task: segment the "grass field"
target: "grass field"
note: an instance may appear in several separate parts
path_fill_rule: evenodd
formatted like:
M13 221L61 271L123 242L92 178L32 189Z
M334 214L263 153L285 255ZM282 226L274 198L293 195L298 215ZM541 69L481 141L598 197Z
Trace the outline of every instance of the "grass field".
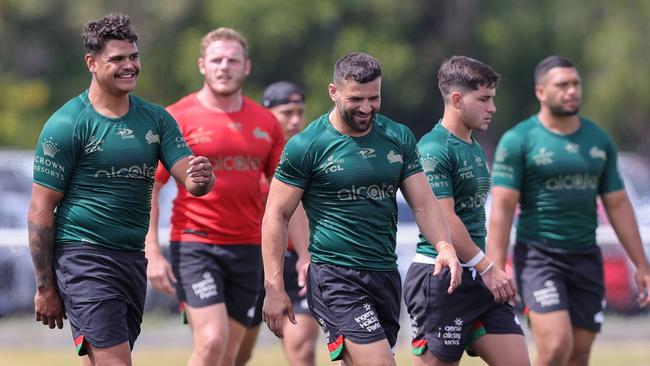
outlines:
M80 359L75 355L68 325L62 330L50 330L29 319L18 319L10 318L0 320L0 366L57 366L80 365ZM650 320L648 316L630 318L608 319L602 335L597 340L591 359L591 366L650 366ZM171 366L184 365L191 351L190 334L186 326L179 325L175 318L152 316L145 316L142 334L133 353L134 366ZM249 365L254 366L265 366L286 365L279 342L265 329L261 334L259 344ZM411 365L407 339L400 338L400 347L397 352L397 365ZM318 348L318 365L330 365L323 339ZM460 365L474 366L485 365L480 359L464 357ZM532 348L530 356L534 356Z

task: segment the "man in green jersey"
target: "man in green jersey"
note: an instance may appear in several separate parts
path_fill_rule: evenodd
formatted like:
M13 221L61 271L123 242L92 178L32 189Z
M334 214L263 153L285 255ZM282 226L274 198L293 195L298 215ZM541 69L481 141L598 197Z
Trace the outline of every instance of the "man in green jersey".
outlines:
M650 287L650 267L643 250L634 212L617 169L617 151L609 137L597 125L578 114L582 93L581 78L575 66L565 58L553 55L542 60L535 69L535 94L540 103L540 111L503 134L496 151L493 172L492 209L489 227L488 252L497 267L504 268L515 207L520 204L521 209L517 229L514 258L517 281L522 300L525 304L538 353L537 365L587 365L591 347L603 320L604 287L602 259L595 234L597 224L596 199L600 196L613 228L637 270L635 277L640 290L639 303L646 307L650 302L647 291Z
M309 219L311 263L309 267L308 298L310 309L325 332L331 359L343 359L346 364L395 365L391 349L395 345L399 322L401 283L396 261L395 242L397 214L396 193L400 188L414 211L417 222L425 236L440 251L434 274L448 266L452 274L446 289L450 293L459 285L461 269L449 236L447 224L439 205L428 186L419 161L415 138L406 127L378 114L380 103L381 69L378 61L372 56L361 53L351 53L336 61L333 80L327 87L335 108L317 119L287 143L272 181L263 222L262 241L266 296L264 304L263 317L271 331L281 338L284 316L295 322L291 302L285 291L283 277L283 258L289 219L301 199Z
M62 328L66 315L69 320L78 354L84 357L84 364L107 365L130 365L132 348L140 330L146 290L146 261L143 250L149 219L150 196L157 164L160 160L193 195L207 194L215 181L208 158L192 156L174 120L163 108L132 95L140 69L136 34L128 17L120 14L112 14L86 24L83 33L86 65L92 76L90 87L55 112L43 127L36 150L34 165L34 181L28 216L29 243L35 269L36 283L35 306L36 320L52 328Z
M415 256L406 276L404 287L404 296L412 327L412 350L415 365L458 365L465 348L469 347L491 365L529 365L529 360L524 336L510 302L516 294L513 280L502 270L495 268L483 251L485 247L485 204L490 185L490 175L484 151L471 134L473 130L486 130L496 110L494 99L499 76L487 65L477 60L462 56L455 56L443 62L438 72L438 83L445 105L443 117L433 130L422 137L418 145L424 170L431 188L439 201L450 227L451 237L460 257L464 260L462 283L451 296L445 292L445 276L433 277L429 275L437 259L437 251L422 235Z

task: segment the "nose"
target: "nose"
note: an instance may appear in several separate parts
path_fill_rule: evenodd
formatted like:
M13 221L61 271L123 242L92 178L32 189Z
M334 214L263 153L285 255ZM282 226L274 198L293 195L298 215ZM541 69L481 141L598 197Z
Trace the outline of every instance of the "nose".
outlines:
M370 103L366 101L362 102L359 108L359 111L363 113L369 113L372 111L372 107Z
M496 112L496 106L493 100L490 100L489 104L488 105L488 109L487 111L492 114Z

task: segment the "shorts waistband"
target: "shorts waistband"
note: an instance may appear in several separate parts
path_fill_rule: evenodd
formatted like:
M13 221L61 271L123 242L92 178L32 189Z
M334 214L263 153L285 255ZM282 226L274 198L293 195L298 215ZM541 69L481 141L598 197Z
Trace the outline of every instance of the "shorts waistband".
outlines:
M424 264L429 264L434 265L435 263L435 258L426 255L421 253L416 253L412 260L412 262ZM472 269L474 268L470 266L465 263L461 263L461 266L465 268Z

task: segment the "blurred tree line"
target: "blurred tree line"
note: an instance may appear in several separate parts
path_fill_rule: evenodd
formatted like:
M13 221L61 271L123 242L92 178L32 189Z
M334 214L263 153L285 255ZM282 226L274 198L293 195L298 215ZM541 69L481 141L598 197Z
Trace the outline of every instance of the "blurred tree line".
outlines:
M136 94L165 106L201 86L202 79L196 67L200 37L218 26L233 27L246 35L254 67L245 87L245 94L258 100L265 85L281 79L303 84L307 93L309 119L327 111L331 105L326 89L335 60L349 51L369 52L380 60L384 71L382 113L408 125L418 137L428 131L441 115L443 105L437 88L436 71L442 60L454 54L462 54L485 61L503 76L496 98L498 111L490 131L477 135L489 153L502 132L538 110L538 104L533 93L532 71L537 62L551 53L564 55L577 63L583 78L584 92L582 113L608 130L620 148L650 154L650 67L647 61L650 57L647 36L650 32L650 2L639 0L602 1L590 0L570 2L558 0L517 1L513 0L249 0L242 1L195 0L108 1L90 0L0 0L0 146L33 148L43 123L60 105L88 86L90 78L84 64L80 33L84 23L111 12L123 12L131 16L140 35L139 45L143 67Z

